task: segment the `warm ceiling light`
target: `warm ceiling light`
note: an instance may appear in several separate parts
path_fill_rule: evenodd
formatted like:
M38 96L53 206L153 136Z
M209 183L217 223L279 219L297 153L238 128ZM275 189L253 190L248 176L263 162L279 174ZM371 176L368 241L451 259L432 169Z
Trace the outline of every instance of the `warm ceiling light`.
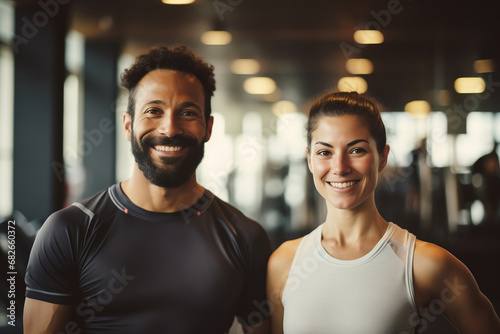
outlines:
M250 94L271 94L275 91L277 87L275 82L273 79L266 77L253 77L245 80L244 85L243 85L246 92Z
M235 74L248 75L257 74L260 69L260 65L258 61L253 59L236 59L238 60L234 60L231 64L231 71Z
M215 30L213 31L207 31L202 34L201 39L202 43L206 45L226 45L230 43L232 39L232 37L230 33L226 31L221 31Z
M430 103L424 100L415 100L406 104L404 110L410 114L414 117L419 118L425 117L431 112L431 108Z
M494 72L494 61L491 59L483 59L481 60L476 60L474 63L474 69L476 73L489 73Z
M366 92L368 87L367 83L363 78L359 77L342 77L338 82L338 87L339 91L346 92L356 91L360 94L362 94Z
M357 59L348 59L346 63L346 69L349 73L354 74L360 75L363 74L371 74L373 71L373 66L372 62L368 59L359 58Z
M354 34L354 40L359 44L381 44L384 40L384 38L383 33L377 30L357 30Z
M486 86L484 81L482 78L478 77L463 77L455 80L454 86L456 91L461 94L466 94L481 93L485 90Z
M163 0L161 1L165 4L174 5L182 5L191 4L195 2L195 0Z
M297 112L297 107L294 103L290 101L283 100L277 102L273 104L272 109L273 114L278 117L283 115Z

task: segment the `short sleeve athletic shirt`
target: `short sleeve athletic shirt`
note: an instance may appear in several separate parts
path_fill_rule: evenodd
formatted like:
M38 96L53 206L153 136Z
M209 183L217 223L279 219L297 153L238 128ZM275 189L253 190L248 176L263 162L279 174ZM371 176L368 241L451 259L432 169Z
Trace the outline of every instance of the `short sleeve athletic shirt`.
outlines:
M271 248L267 234L261 226L206 190L201 198L192 206L175 213L162 213L146 211L133 204L117 184L86 200L74 204L51 215L39 231L31 253L26 275L27 297L52 303L74 305L75 325L85 333L224 333L228 331L236 314L243 324L255 325L269 315L266 306L265 285L266 267Z
M325 333L372 334L413 334L419 318L415 306L412 275L413 254L416 236L390 222L388 228L382 238L370 252L362 257L354 260L342 260L332 257L321 244L322 225L303 238L297 249L283 293L282 300L284 308L284 333L308 333L321 334Z

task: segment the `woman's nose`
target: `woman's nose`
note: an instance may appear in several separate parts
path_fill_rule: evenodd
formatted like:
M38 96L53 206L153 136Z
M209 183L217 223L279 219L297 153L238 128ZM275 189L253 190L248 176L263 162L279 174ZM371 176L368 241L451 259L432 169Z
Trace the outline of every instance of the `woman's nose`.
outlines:
M336 175L343 175L347 174L351 171L349 163L349 159L343 154L338 154L332 158L332 172Z

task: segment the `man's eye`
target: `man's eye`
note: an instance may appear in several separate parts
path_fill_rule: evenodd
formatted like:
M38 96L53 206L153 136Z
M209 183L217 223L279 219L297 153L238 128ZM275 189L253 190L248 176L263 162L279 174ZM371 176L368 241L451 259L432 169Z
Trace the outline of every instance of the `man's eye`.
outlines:
M193 117L198 116L198 113L196 111L190 110L185 110L181 112L181 115L184 116Z
M160 110L153 108L152 109L148 109L146 110L146 114L159 114L160 112Z

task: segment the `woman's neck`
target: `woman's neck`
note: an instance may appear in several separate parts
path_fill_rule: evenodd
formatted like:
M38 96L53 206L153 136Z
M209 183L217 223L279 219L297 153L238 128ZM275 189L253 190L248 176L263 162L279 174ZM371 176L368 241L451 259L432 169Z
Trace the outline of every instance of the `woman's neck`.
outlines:
M338 209L328 205L328 212L322 232L322 239L331 244L337 245L341 247L349 247L350 244L357 248L363 243L377 241L381 238L387 229L388 224L379 213L373 201L367 201L360 207L352 209Z

